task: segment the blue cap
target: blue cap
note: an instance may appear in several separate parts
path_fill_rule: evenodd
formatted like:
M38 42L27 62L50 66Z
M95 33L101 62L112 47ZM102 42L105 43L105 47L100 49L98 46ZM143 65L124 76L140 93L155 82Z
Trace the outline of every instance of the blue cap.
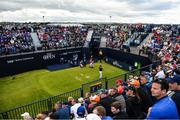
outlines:
M176 83L180 84L180 75L174 75L174 77L172 78L165 79L170 83Z
M77 113L79 117L84 117L85 113L85 107L81 105L79 108L78 106Z

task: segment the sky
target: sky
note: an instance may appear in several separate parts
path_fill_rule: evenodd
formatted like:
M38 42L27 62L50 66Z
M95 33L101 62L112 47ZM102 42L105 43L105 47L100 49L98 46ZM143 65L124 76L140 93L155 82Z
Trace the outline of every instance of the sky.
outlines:
M7 22L108 22L131 23L155 23L160 24L158 23L167 24L180 24L180 0L0 0L0 21Z

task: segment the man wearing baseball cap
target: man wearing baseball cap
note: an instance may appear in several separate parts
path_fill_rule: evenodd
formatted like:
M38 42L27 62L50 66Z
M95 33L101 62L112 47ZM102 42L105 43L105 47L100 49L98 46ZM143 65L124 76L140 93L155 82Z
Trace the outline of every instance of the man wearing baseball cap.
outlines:
M180 75L174 75L174 77L173 78L169 78L167 81L169 82L169 86L170 90L172 90L174 94L171 95L171 97L175 103L177 107L179 116L180 116L180 101L179 103L180 99Z

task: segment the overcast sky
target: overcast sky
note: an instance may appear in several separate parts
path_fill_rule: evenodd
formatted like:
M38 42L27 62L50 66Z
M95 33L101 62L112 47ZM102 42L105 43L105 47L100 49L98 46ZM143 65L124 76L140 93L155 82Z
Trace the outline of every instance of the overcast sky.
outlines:
M40 22L44 21L53 22L59 22L63 21L74 22L112 22L135 23L166 23L175 24L180 23L180 0L0 0L0 21L9 21L18 22L16 21L25 22L35 22L33 21ZM112 16L111 18L110 20L110 16ZM44 15L44 20L43 18Z

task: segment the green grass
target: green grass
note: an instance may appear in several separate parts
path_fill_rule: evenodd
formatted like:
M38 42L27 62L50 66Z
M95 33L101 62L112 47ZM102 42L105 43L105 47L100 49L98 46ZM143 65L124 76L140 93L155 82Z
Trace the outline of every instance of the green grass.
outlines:
M99 78L99 73L98 68L100 64L101 63L95 63L95 67L93 68L89 68L88 66L85 68L74 67L69 69L54 71L52 72L44 69L42 70L38 70L27 72L20 74L8 77L0 78L0 112L5 111L9 109L29 103L30 103L36 100L41 100L41 99L60 94L61 93L67 92L81 87L81 84L89 82L95 80ZM126 71L113 66L106 63L102 63L104 69L103 70L103 77L111 77L116 76L122 74Z

